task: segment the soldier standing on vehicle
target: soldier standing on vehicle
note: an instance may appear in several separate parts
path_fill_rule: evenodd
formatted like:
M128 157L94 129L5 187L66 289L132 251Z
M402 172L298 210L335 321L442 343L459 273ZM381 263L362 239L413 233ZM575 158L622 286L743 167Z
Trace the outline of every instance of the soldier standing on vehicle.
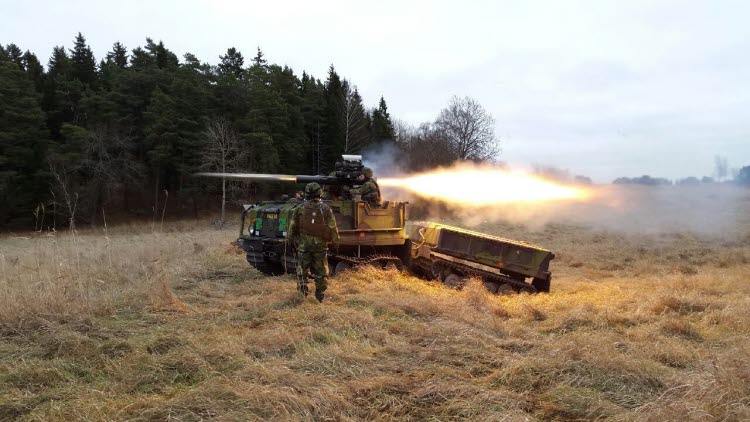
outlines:
M365 167L363 171L364 180L362 185L358 188L351 190L352 195L361 195L362 200L366 202L373 207L381 207L381 195L379 187L373 176L373 170L369 168Z
M335 200L339 200L342 195L342 187L339 185L326 185L322 188L323 192L322 196L324 199ZM339 172L343 169L343 163L338 160L335 164L335 169L328 175L331 177L337 177Z
M298 290L306 297L308 293L307 282L307 273L311 274L315 281L316 286L315 297L321 303L324 298L324 293L327 288L326 277L328 273L327 254L327 247L329 242L338 240L339 236L334 215L330 207L321 201L321 186L315 182L305 185L305 200L304 205L295 209L290 222L289 233L290 239L297 245L298 257L297 275L298 279Z

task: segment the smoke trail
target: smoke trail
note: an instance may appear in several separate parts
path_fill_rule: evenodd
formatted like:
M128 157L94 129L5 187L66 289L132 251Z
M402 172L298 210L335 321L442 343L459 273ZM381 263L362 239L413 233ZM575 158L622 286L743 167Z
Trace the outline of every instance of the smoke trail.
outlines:
M408 201L412 203L412 211L422 214L420 218L441 219L448 216L459 220L463 225L472 226L488 222L507 222L524 225L533 229L540 229L549 223L562 223L635 234L647 234L690 232L706 235L726 236L737 232L739 227L750 227L750 191L733 185L716 183L712 184L677 186L602 185L586 186L587 195L584 199L523 201L506 203L482 204L480 200L475 204L444 198L440 200L425 197L404 188L381 186L384 199ZM388 146L365 154L367 165L372 167L380 178L407 177L397 159L399 150L392 146ZM494 185L491 180L478 179L473 182L488 192L502 195L504 191L512 192L512 187ZM457 170L467 164L460 164L450 169Z

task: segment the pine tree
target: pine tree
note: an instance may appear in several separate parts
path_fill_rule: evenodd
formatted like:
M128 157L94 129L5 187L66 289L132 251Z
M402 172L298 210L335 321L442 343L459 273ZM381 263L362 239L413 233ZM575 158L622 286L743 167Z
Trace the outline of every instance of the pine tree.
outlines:
M85 85L94 85L97 77L96 68L96 62L92 51L86 43L84 36L79 32L75 39L74 48L70 50L71 70L71 77L80 81Z
M154 67L156 66L156 62L154 57L141 47L137 47L131 51L133 52L130 57L130 66L135 69L146 69L153 66Z
M222 75L231 75L238 79L243 79L243 73L244 59L242 53L238 51L233 47L227 49L226 55L220 56L221 61L218 66L219 70Z
M146 38L147 43L144 50L152 57L157 67L161 69L176 69L179 63L176 55L165 47L162 41L157 44L155 44L151 38Z
M5 47L5 53L13 63L23 70L23 54L21 49L15 44L11 43Z

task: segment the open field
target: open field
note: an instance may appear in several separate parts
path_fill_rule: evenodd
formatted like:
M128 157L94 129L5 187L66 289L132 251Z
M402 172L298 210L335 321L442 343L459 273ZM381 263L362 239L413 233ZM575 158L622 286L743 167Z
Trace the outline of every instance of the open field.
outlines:
M686 233L657 234L641 237L554 224L532 233L519 225L485 224L476 229L540 244L554 251L552 294L492 297L475 283L458 292L402 274L367 268L333 277L325 304L299 298L289 277L261 277L228 245L236 236L234 229L217 230L206 224L184 223L153 233L149 227L122 226L103 232L62 233L0 238L0 420L66 421L71 420L386 420L748 420L750 414L750 223L721 238L700 237Z

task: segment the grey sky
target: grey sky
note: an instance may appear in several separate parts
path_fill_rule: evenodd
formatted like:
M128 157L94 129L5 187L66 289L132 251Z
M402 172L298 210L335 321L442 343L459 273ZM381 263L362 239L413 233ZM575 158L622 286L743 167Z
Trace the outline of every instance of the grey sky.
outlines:
M24 2L1 0L0 44L13 42L34 52L46 63L53 45L71 46L74 35L81 30L100 59L116 40L122 42L130 49L143 44L146 36L162 41L180 56L189 51L213 65L228 47L234 46L251 58L259 45L269 60L324 78L330 64L356 84L370 107L384 94L393 116L414 123L433 119L452 95L469 95L479 100L495 117L503 151L501 159L510 163L555 165L606 183L618 176L654 175L672 178L712 174L714 154L726 156L732 168L750 163L750 1L454 1L414 2L400 1L360 2L300 1L268 2L236 1L46 1Z

